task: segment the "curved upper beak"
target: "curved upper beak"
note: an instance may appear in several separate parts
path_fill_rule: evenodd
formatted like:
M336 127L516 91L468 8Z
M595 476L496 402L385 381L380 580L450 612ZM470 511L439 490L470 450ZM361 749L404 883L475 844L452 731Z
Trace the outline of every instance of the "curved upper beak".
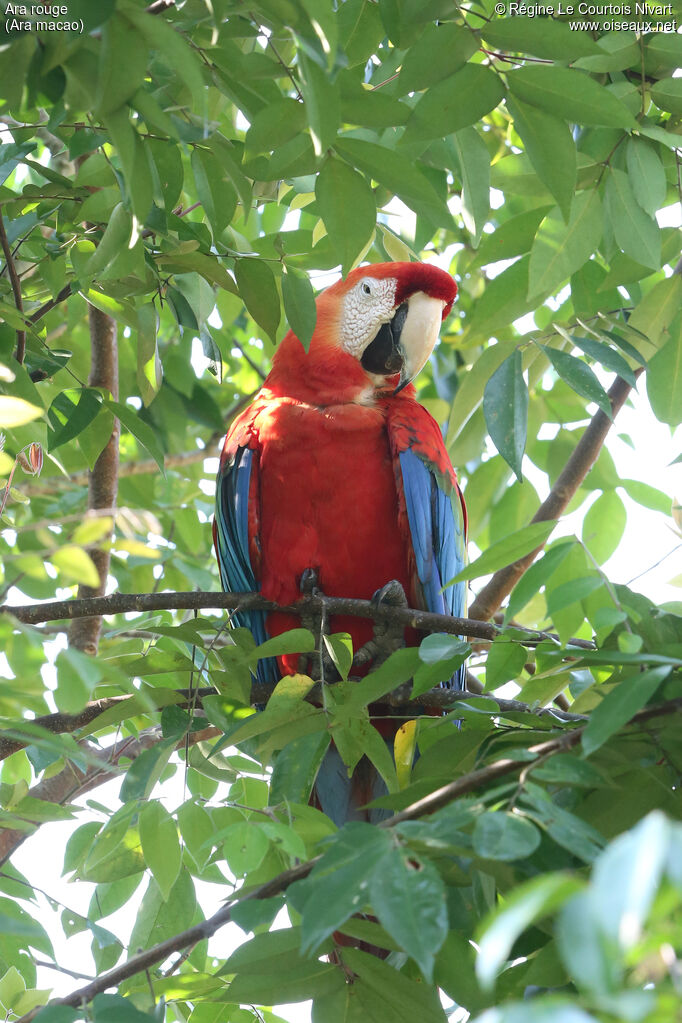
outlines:
M400 347L402 358L402 366L400 372L400 381L394 392L398 393L418 375L434 349L439 333L445 301L431 297L420 291L412 294L407 300L407 313L400 334Z

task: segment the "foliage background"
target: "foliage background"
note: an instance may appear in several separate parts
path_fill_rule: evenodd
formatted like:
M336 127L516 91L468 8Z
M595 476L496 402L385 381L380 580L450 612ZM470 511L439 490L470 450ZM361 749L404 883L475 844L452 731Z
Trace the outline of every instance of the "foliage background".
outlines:
M627 521L623 495L649 510L649 532L681 528L657 479L622 479L606 446L591 467L579 444L595 421L607 433L611 383L624 401L634 381L662 425L678 426L682 388L680 230L657 225L656 213L680 201L681 36L677 32L570 28L582 18L498 17L488 2L460 7L444 0L266 0L260 3L190 0L182 4L71 0L67 14L83 31L15 28L6 12L0 75L2 136L0 201L6 245L0 285L0 427L6 435L0 470L8 484L2 522L3 597L11 606L94 592L217 591L210 541L214 456L227 421L257 388L288 322L304 340L314 327L313 285L362 260L430 258L456 274L461 294L419 385L420 398L441 422L468 500L472 540L488 559L470 570L474 580L497 573L473 605L479 619L494 614L511 588L496 571L548 539L549 527L525 528L549 492L559 514L589 505L579 538L557 539L514 587L506 616L525 628L551 627L560 638L536 643L521 628L476 644L470 670L490 695L512 680L523 706L506 710L484 696L449 717L418 722L418 764L382 765L397 809L458 778L469 795L386 830L358 824L339 833L305 802L330 727L352 758L373 742L364 724L370 681L316 714L300 697L307 684L281 689L269 715L250 719L249 667L260 654L242 633L227 641L216 615L174 611L109 616L103 628L54 644L56 626L0 618L5 663L0 699L7 741L30 745L3 749L0 999L11 1020L30 1012L48 996L36 988L35 958L54 959L54 950L34 912L33 878L23 878L8 858L28 833L63 818L74 823L64 865L69 878L96 885L87 915L62 912L64 935L88 931L98 974L202 920L193 879L214 883L216 902L324 852L315 872L286 891L293 927L270 932L283 893L233 910L246 944L225 963L208 954L205 940L181 944L169 963L122 979L118 995L98 993L85 1009L43 1009L42 1023L76 1019L275 1020L267 1005L312 998L315 1021L444 1019L435 987L481 1023L671 1020L678 1010L680 978L680 602L658 605L608 577L601 567L618 548ZM397 658L372 684L380 696L417 672L422 690L449 675L462 647L441 637ZM394 950L386 963L346 949L345 969L318 959L342 925ZM102 804L81 824L83 794L101 781L103 762L122 773L121 803ZM132 933L113 933L105 924L142 886L145 895ZM187 711L173 691L212 684L219 690ZM87 722L77 716L92 701L133 694ZM161 801L157 782L182 776L182 799ZM117 394L113 365L93 377L92 363L113 349L118 333ZM588 724L539 713L556 698ZM356 905L371 907L379 924L347 920ZM597 640L598 651L569 651L572 637ZM625 726L652 701L657 716ZM48 714L47 731L30 729L30 718ZM530 747L563 736L540 758ZM471 771L495 768L474 786ZM506 757L511 778L494 774ZM262 776L277 751L275 774Z

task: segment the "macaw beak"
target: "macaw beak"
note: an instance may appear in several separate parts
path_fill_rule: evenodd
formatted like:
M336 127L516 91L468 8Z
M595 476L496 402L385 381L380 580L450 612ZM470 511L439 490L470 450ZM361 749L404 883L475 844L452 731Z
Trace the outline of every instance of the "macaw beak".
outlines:
M407 313L400 337L400 346L402 353L402 366L400 372L400 381L393 394L397 394L418 375L431 354L438 338L445 303L443 300L431 297L423 292L416 292L407 299Z
M421 370L431 353L438 337L445 301L428 296L423 292L415 292L397 308L391 320L383 324L375 337L365 350L361 359L362 366L370 374L382 377L400 375L400 382L393 393L398 394Z

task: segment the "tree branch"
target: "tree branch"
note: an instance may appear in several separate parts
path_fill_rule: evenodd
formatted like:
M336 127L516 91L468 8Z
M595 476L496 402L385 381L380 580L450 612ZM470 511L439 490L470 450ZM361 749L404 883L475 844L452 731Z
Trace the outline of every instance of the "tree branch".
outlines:
M138 594L120 594L14 606L0 605L0 614L11 615L25 624L32 624L114 614L160 610L201 609L215 609L280 611L298 616L309 614L345 615L383 621L428 632L441 632L454 635L466 635L492 641L505 631L502 627L470 618L460 618L413 609L375 605L371 601L328 596L319 594L303 598L294 605L279 605L262 597L258 592L234 593L188 591ZM545 640L557 641L555 634L524 628L523 645L534 646ZM569 643L579 649L595 650L593 642L573 638Z
M88 313L91 342L91 369L88 382L91 387L102 388L109 392L114 402L119 398L117 328L115 319L89 304ZM95 512L99 509L114 509L117 501L120 425L118 420L114 418L110 436L89 474L88 491L88 509ZM91 654L97 654L102 622L101 616L75 621L69 631L69 645ZM94 587L81 584L77 590L81 599L103 595L106 589L110 558L110 550L107 544L90 549L90 556L98 572L99 584Z
M44 729L53 734L69 734L84 728L110 709L142 698L152 704L155 694L164 698L155 706L149 706L149 712L160 710L172 703L180 707L199 701L205 696L214 694L218 691L210 686L194 689L162 690L103 698L86 704L82 710L75 714L56 713L41 716L25 722L20 721L6 728L0 735L0 761L37 740L33 733L22 736L21 731L24 724ZM170 698L169 693L178 698Z
M631 390L631 385L617 376L608 393L613 414L610 419L600 408L585 431L547 497L530 522L547 521L560 518L597 458L616 415L625 402ZM521 559L497 571L479 593L469 610L470 617L481 620L490 619L543 548L543 544ZM641 368L636 371L636 376L643 372Z
M29 320L33 325L42 318L49 312L72 294L72 289L70 284L66 284L55 297L47 302L29 315Z
M501 713L518 713L549 717L562 722L586 721L588 716L545 707L536 707L520 701L499 698L489 693L484 694L470 690L456 691L435 687L412 699L411 684L407 683L381 699L382 703L409 714L420 712L424 707L450 709L458 703L483 696L495 703ZM19 721L6 727L0 734L0 762L8 757L36 741L34 733L22 733L22 724L43 728L52 734L70 734L86 727L110 709L140 699L137 694L103 698L90 702L77 714L56 713L42 716L26 722ZM172 703L177 706L200 705L203 697L217 694L215 687L209 686L196 689L159 690L162 701L148 709L149 713L160 710ZM254 682L251 689L251 706L266 704L276 685ZM321 702L321 687L318 682L304 698L309 702ZM152 704L154 691L143 694ZM169 692L176 698L170 699Z
M247 901L272 897L282 893L293 883L308 876L321 857L317 857L284 872L240 898L233 898L212 916L200 923L139 954L120 966L114 968L87 985L62 998L53 1000L48 1004L77 1007L92 1000L96 995L165 960L172 954L210 937L231 920L234 907ZM505 758L467 774L412 804L377 826L384 828L392 828L406 821L418 819L439 809L465 794L479 789L500 778L527 768L528 762ZM583 727L564 732L560 737L528 748L537 758L546 758L574 747L580 740L584 731ZM625 727L658 717L682 712L682 697L641 711L632 718ZM40 1009L35 1009L21 1017L16 1023L30 1023Z
M16 308L22 319L24 314L21 283L17 274L11 249L7 236L2 212L0 210L0 241L5 259ZM23 364L25 356L26 342L26 329L16 329L17 345L16 357L19 364Z

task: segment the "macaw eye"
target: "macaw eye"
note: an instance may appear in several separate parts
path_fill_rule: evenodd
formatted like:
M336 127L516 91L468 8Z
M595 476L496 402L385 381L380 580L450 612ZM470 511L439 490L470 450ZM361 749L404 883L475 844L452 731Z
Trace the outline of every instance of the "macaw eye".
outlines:
M369 283L365 282L363 282L361 286L362 293L367 296L371 295L372 292Z

